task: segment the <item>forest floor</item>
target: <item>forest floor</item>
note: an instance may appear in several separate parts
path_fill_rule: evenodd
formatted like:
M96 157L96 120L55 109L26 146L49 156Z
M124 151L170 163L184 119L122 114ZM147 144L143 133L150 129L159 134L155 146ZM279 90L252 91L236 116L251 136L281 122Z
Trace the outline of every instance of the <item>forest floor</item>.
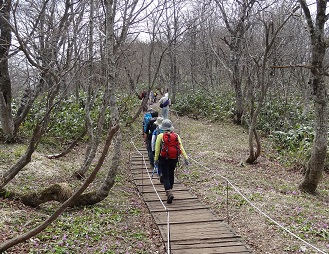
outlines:
M236 233L240 235L255 253L281 253L322 253L315 248L329 254L329 176L325 173L316 195L309 195L299 192L297 187L303 178L302 172L279 163L279 155L271 149L266 139L262 139L263 148L262 153L256 164L250 165L244 163L248 155L248 137L246 129L228 123L207 123L183 117L173 123L178 130L191 162L189 167L178 166L176 174L194 194L211 207L212 211L227 220ZM115 185L106 199L97 205L83 208L67 209L62 216L42 233L9 249L7 253L152 253L165 253L159 232L133 182L129 169L129 154L133 151L128 134L125 139L122 152L122 161ZM34 155L31 163L7 186L8 190L26 192L45 187L54 182L67 182L74 188L83 182L70 178L81 163L85 147L81 145L64 158L53 160L47 159L42 148ZM25 206L18 201L2 199L0 203L0 243L25 232L39 224L59 207L57 202L49 202L36 209ZM25 145L1 145L0 154L0 175L24 153ZM110 159L104 166L92 188L96 188L105 176ZM136 135L133 140L139 148L142 144L141 135ZM288 233L285 229L302 238L305 241L300 240Z

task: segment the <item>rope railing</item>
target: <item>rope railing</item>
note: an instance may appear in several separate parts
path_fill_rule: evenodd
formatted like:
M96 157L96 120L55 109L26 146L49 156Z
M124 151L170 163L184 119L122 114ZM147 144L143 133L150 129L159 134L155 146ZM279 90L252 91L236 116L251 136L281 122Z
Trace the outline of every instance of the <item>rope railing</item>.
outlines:
M289 234L320 253L327 254L327 253L321 250L315 246L306 241L297 235L286 228L278 222L273 219L259 208L252 203L228 178L219 174L218 175L218 171L211 170L211 169L205 166L189 156L189 159L197 164L202 167L208 170L221 178L226 181L226 199L227 199L226 203L227 211L227 219L229 224L229 217L228 204L229 200L228 190L228 186L231 186L244 200L260 214L262 215L272 222L280 228ZM179 120L178 112L174 110L170 110L175 113L177 118L176 122L177 121L181 122Z
M329 254L306 241L273 219L259 208L255 205L225 176L218 174L218 171L215 171L206 166L189 156L189 159L198 165L204 168L223 179L226 183L226 193L227 219L229 224L229 219L228 202L229 196L228 194L229 186L231 186L233 190L237 193L252 207L260 214L265 217L284 231L313 249L323 254ZM131 138L131 143L132 143L136 151L143 157L143 161L150 181L157 196L167 214L167 233L168 237L167 248L167 253L170 253L170 220L169 211L161 199L153 183L153 181L147 168L146 161L144 156L137 148ZM178 123L178 130L180 130L180 119L178 115L178 112L174 110L169 110L173 113L175 113L176 121L172 121L174 126Z
M132 137L130 142L133 146L138 154L140 154L142 157L146 172L153 188L157 196L167 215L167 253L169 254L171 249L170 246L170 214L169 210L164 203L161 198L153 182L152 176L151 176L146 163L145 157L138 149L135 144L133 140L133 138ZM143 183L144 169L142 172L142 194L143 192Z
M286 228L278 222L273 219L259 208L255 205L237 188L229 179L222 175L218 174L218 171L215 172L215 171L205 166L199 162L189 156L189 159L197 164L202 167L206 169L212 173L226 181L227 187L227 203L228 201L228 185L230 185L244 200L260 214L262 215L272 222L280 228L289 234L320 253L327 254L327 253L321 250L315 246L309 243ZM227 205L228 207L228 202Z

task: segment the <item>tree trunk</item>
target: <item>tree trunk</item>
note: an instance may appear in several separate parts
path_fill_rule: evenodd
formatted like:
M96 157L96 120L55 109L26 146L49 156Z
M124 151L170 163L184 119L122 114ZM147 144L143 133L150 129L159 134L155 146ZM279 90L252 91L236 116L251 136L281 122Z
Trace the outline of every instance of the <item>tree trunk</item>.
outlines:
M3 134L4 138L6 142L13 142L14 136L14 124L12 114L11 104L12 100L11 87L11 82L9 74L8 65L8 59L9 51L11 43L11 31L8 22L10 18L11 6L11 1L0 1L0 121Z
M322 177L326 156L328 138L327 129L328 129L327 118L328 113L327 106L327 98L319 99L319 93L315 101L315 122L314 126L315 132L315 136L311 153L311 156L308 162L307 167L306 173L303 182L299 186L300 190L310 193L315 193L318 185ZM321 97L325 97L325 85L323 81L313 80L313 83L323 83L318 85L319 90L323 91Z
M310 193L315 193L315 192L320 181L321 180L324 167L326 157L328 137L327 131L328 127L327 118L328 113L327 106L326 89L324 81L320 76L319 79L315 78L312 82L314 95L315 95L315 100L314 104L315 108L315 118L314 125L315 135L314 139L310 158L308 162L305 176L303 182L299 186L300 190Z
M326 42L324 36L324 30L325 24L328 18L326 14L327 1L317 1L317 8L316 21L313 22L310 12L304 0L299 0L299 1L304 12L307 23L309 27L311 38L312 67L311 69L312 85L314 98L315 116L314 126L315 134L313 145L304 180L299 186L299 189L305 192L311 193L315 193L318 185L322 177L326 157L328 137L327 131L328 129L328 124L327 93L324 81L324 70L323 63L326 51Z
M258 116L261 106L262 102L261 100L256 109L255 111L254 106L254 99L252 99L251 104L251 113L250 111L251 121L249 127L248 137L249 145L249 156L246 161L246 163L251 164L255 163L261 153L261 145L258 134L256 128ZM254 139L255 137L256 147L256 152L255 150L254 143ZM250 78L248 82L251 82ZM263 98L265 97L260 97Z
M116 4L111 1L105 1L106 9L106 40L105 44L106 60L106 66L107 84L109 96L106 98L109 98L109 105L111 116L112 123L116 124L117 128L115 129L118 130L119 128L119 113L116 100L115 91L115 78L116 70L114 62L114 41L114 22L113 5ZM110 165L107 177L100 188L96 191L84 194L75 201L73 205L91 205L100 202L108 196L110 190L113 186L118 169L121 155L121 136L119 132L115 139L111 167ZM147 95L143 100L147 99Z
M244 111L244 100L241 85L240 70L239 72L238 62L233 68L233 76L232 80L234 88L235 94L236 103L235 103L234 122L235 124L240 125L242 124L242 118Z
M112 162L110 167L109 168L107 176L105 180L101 186L95 191L90 192L83 194L75 200L75 202L71 205L74 206L79 206L92 205L100 202L105 199L108 195L115 182L115 178L118 170L121 153L121 136L119 132L118 132L114 142L114 151L115 151L112 157Z

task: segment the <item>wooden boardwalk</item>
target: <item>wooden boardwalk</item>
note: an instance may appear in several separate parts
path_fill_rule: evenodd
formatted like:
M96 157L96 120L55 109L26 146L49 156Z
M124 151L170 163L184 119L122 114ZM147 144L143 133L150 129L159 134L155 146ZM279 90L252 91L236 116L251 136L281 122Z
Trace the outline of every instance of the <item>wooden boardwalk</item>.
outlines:
M148 207L160 231L167 250L169 244L170 253L175 254L179 254L183 253L190 254L231 253L251 253L251 251L239 236L235 234L228 224L216 215L211 212L208 207L203 204L193 195L176 179L173 191L175 197L172 204L166 204L166 197L163 185L159 183L156 173L151 182L145 166L146 165L151 176L153 170L150 166L147 157L147 150L141 150L131 155L131 170L134 180ZM144 164L143 156L147 162ZM170 236L168 242L168 231ZM169 231L168 228L168 220L169 222ZM161 198L162 202L158 199Z

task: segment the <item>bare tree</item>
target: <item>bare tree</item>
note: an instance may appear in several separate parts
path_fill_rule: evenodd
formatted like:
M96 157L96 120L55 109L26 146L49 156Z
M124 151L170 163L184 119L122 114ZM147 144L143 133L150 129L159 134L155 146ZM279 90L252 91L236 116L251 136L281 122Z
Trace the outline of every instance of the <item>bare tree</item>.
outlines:
M71 4L67 1L57 26L53 26L53 22L56 18L55 3L53 1L49 8L50 14L46 15L45 12L48 1L42 1L41 8L37 20L33 23L32 30L40 25L40 43L32 42L30 36L23 39L19 24L16 18L17 8L14 9L13 18L13 25L7 19L5 21L15 35L19 45L30 65L40 71L40 81L38 84L38 90L41 86L45 91L45 106L44 104L45 113L37 123L27 149L25 153L8 171L3 174L0 186L0 191L7 184L19 173L21 169L31 161L31 157L38 145L42 137L47 130L51 112L64 96L59 96L63 86L65 76L70 67L69 60L65 57L60 58L57 52L68 53L64 56L70 55L71 47L65 47L66 32L68 31L69 25L68 21L72 18L73 14L69 12ZM47 37L43 33L49 30L54 32ZM45 16L51 18L47 23L44 19ZM32 106L29 102L27 106ZM65 89L62 90L65 94Z
M253 40L250 36L250 50L252 46L254 51L249 51L253 64L252 69L248 68L248 85L251 108L250 112L249 135L249 156L246 161L248 163L254 163L261 154L261 143L256 128L260 111L264 104L267 92L274 82L273 74L269 67L269 62L280 43L275 43L281 39L277 37L285 25L292 16L298 9L298 7L291 12L291 6L285 9L286 13L280 12L275 14L276 5L271 9L269 5L266 12L261 12L256 16L259 18L261 31L264 31L264 34L260 33L254 29L256 33L252 34ZM277 15L283 16L283 19L276 19ZM256 145L254 147L254 140ZM292 6L295 6L294 2ZM262 51L259 50L261 47Z
M298 0L302 8L309 31L311 39L311 84L313 91L312 91L314 100L315 118L314 125L315 135L310 158L308 162L306 173L303 181L298 187L303 191L311 193L315 193L318 185L322 177L327 150L328 128L327 89L324 80L325 73L324 64L324 59L326 51L328 47L328 38L325 37L325 25L328 20L329 16L326 12L327 8L327 1L321 0L316 0L316 14L314 20L313 19L309 8L305 0Z
M228 46L230 51L230 66L231 78L232 86L234 87L236 103L235 102L234 122L238 124L242 124L242 117L244 110L244 96L242 90L242 70L241 57L243 56L243 52L245 48L245 34L251 26L251 23L249 19L253 6L256 1L254 0L232 1L231 6L227 6L227 1L223 1L219 0L216 0L216 2L222 15L226 28L229 34L229 38L224 37L224 40Z

